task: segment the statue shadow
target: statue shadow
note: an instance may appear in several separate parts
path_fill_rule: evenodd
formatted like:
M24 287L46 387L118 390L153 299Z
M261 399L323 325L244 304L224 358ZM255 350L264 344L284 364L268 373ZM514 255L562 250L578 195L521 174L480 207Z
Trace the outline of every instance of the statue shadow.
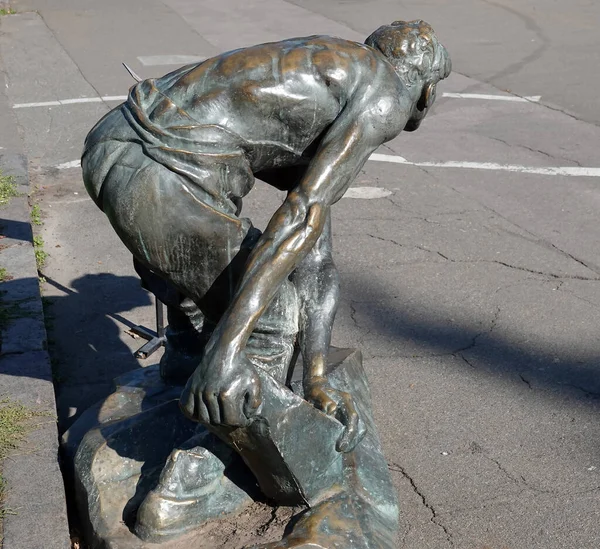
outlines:
M125 343L129 337L123 331L136 325L123 314L153 304L151 295L141 287L139 279L134 276L119 276L109 273L95 274L87 274L73 281L68 288L49 276L45 276L46 283L64 293L64 296L43 298L48 336L48 347L52 362L52 371L56 394L59 431L65 432L83 412L94 403L108 396L113 391L113 380L120 375L129 371L141 368L141 363L133 356L132 348ZM141 346L145 340L136 339L134 344Z
M183 386L160 382L156 360L149 360L147 366L136 359L131 352L145 342L137 338L134 345L128 345L124 331L134 326L125 313L154 304L153 296L141 287L139 278L102 273L85 275L71 282L68 288L47 275L46 283L64 295L45 299L50 354L53 360L53 375L56 392L60 432L63 436L62 467L67 486L70 519L77 530L85 529L86 519L80 517L74 503L76 498L73 465L77 449L87 432L95 429L98 435L91 436L89 444L94 445L100 439L99 451L132 470L116 471L127 486L122 488L128 497L122 503L119 519L132 531L135 524L138 507L150 490L155 487L165 463L173 450L186 447L187 443L204 429L185 418L178 407L178 399ZM225 476L248 493L257 496L255 480L241 460L234 457L226 463ZM145 377L140 392L133 388L115 393L115 379L126 385L135 378L139 380Z
M402 308L402 296L391 300L389 293L378 289L372 280L367 281L356 276L348 278L342 295L361 295L359 312L365 320L364 329L384 338L398 341L400 347L405 340L423 349L423 356L465 356L465 367L472 367L485 372L492 378L513 379L516 384L527 384L554 393L561 393L573 399L583 401L595 408L600 408L600 371L597 366L600 361L600 356L584 358L577 356L576 347L549 350L531 345L525 346L514 341L497 330L480 330L463 324L446 321L447 313L437 319L431 315L424 315L416 320L414 314L407 314Z

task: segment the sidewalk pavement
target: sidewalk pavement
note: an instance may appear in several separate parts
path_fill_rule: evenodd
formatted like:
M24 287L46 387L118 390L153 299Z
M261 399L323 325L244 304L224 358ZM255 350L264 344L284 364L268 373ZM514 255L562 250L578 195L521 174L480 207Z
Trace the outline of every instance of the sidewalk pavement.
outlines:
M0 282L0 312L10 317L5 326L0 328L0 400L6 398L48 415L40 417L24 443L0 464L6 484L3 507L11 511L3 516L3 539L0 543L4 549L67 549L71 547L66 510L65 492L60 468L55 398L40 289L34 249L28 197L30 190L27 162L19 136L20 132L4 92L6 79L0 51L0 170L3 175L13 176L19 196L12 198L7 206L0 207L0 268L6 269L7 280Z

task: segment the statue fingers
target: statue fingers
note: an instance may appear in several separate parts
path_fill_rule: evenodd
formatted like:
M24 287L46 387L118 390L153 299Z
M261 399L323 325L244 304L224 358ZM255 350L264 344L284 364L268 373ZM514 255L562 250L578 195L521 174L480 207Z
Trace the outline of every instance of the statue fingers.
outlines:
M316 402L316 407L328 415L335 416L337 413L338 408L338 404L333 399L329 397L325 391L322 391L318 398Z
M329 415L333 416L337 415L339 407L337 402L334 399L330 398L325 394L325 398L324 405L322 408L323 412L324 412Z
M196 412L195 397L193 391L186 385L181 395L179 402L179 406L184 415L188 418L192 420L197 421L196 416L195 418Z
M210 423L210 418L208 410L206 406L203 401L202 397L200 393L194 393L194 405L195 407L194 412L194 416L190 419L206 424Z
M229 391L219 394L219 402L221 413L221 419L224 425L235 427L242 427L248 424L248 420L243 411L243 397L236 393Z
M209 423L209 415L207 409L202 400L199 394L193 391L186 386L179 401L179 406L184 415L190 420L205 423Z
M259 413L262 402L262 393L260 379L256 376L252 376L252 377L244 395L243 402L243 410L246 417L251 418Z
M362 423L357 412L352 398L349 393L341 392L340 397L342 401L342 405L338 407L337 419L346 426L344 432L338 441L336 447L337 450L344 453L352 451L364 436L366 432L364 428L360 428Z
M221 425L221 417L219 404L217 394L212 391L206 388L202 393L202 397L201 399L207 410L209 418L207 422L213 425Z

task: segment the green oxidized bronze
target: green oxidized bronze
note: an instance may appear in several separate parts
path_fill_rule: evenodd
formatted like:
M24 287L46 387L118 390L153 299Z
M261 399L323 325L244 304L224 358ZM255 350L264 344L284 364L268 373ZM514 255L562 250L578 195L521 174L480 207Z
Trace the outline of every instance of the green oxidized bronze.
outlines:
M267 547L394 548L398 517L395 495L373 422L369 392L358 352L330 352L331 332L339 297L338 275L332 257L330 208L342 197L372 152L404 130L415 131L435 100L436 84L451 73L450 58L427 23L397 21L374 32L364 44L323 36L299 38L233 51L132 86L127 101L106 115L88 134L82 159L85 186L132 254L143 284L167 305L169 328L152 406L178 425L154 468L162 472L144 491L138 487L129 504L135 518L130 527L145 541L169 540L224 514L237 512L258 496L223 472L235 464L258 482L261 494L277 505L307 506L283 540ZM101 499L93 482L93 459L99 459L98 440L126 454L115 429L97 425L81 442L74 463L83 507ZM242 214L242 200L254 186L255 177L288 194L262 234ZM102 509L89 507L94 542L107 535L100 526ZM185 385L178 405L190 422L169 408L178 384ZM300 353L303 365L301 380L293 382L293 368ZM143 404L127 404L142 417ZM121 414L132 424L135 413Z

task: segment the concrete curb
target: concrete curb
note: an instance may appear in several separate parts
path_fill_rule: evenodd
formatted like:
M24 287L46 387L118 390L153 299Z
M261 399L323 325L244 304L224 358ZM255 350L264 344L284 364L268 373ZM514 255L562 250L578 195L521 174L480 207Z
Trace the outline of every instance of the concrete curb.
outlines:
M5 175L13 175L20 195L0 209L0 266L6 269L12 278L0 284L0 306L10 311L12 319L0 334L0 398L7 397L37 410L50 412L50 417L42 418L23 446L3 462L2 469L7 485L4 505L16 513L5 515L3 524L4 532L3 549L67 549L71 547L66 509L65 490L59 464L59 446L56 419L56 407L50 360L47 350L46 335L27 196L29 189L26 158L23 154L3 149L0 153L0 167Z

